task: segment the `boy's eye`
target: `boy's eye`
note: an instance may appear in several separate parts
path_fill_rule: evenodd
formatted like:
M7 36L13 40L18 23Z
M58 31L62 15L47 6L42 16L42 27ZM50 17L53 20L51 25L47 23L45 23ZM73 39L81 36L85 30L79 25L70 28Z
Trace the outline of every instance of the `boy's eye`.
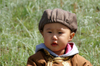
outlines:
M64 32L58 32L58 34L62 34Z
M53 33L50 31L48 31L48 33Z

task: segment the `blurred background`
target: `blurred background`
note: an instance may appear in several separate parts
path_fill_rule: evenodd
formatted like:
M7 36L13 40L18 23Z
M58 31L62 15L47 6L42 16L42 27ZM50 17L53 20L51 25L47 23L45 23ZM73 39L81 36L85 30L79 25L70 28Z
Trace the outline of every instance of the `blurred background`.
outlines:
M65 10L76 14L77 15L78 29L76 34L72 42L75 42L80 52L79 54L84 57L88 60L94 65L92 66L100 66L100 0L0 0L0 66L25 66L27 62L28 57L35 53L35 46L41 43L43 43L43 39L41 35L38 30L38 24L40 19L42 15L44 10L49 9L60 8Z

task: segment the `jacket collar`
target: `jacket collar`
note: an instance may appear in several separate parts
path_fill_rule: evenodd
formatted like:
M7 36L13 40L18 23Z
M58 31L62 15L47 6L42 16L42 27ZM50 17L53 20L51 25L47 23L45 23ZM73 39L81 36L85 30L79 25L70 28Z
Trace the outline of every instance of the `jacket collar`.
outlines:
M73 43L67 43L69 44L73 44L73 45L72 49L68 52L60 56L59 56L46 47L44 43L42 43L36 46L36 51L34 52L40 51L38 50L44 49L48 51L52 56L57 57L65 57L72 56L78 53L79 53L79 52L75 44Z

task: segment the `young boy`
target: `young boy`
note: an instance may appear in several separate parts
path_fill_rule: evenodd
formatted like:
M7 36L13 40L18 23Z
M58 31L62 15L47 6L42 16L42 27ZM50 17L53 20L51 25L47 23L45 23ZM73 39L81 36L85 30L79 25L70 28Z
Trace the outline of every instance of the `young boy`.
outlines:
M42 35L44 39L44 43L42 43L36 46L36 53L28 58L27 65L28 66L92 66L92 64L87 60L78 54L79 52L75 44L71 42L70 42L73 38L77 30L77 22L76 15L67 11L61 10L63 9L55 9L51 10L49 9L45 10L39 24L39 30Z

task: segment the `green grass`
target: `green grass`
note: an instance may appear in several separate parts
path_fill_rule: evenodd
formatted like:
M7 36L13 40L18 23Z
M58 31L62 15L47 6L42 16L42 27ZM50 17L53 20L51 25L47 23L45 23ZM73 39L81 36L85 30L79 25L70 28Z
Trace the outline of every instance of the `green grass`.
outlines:
M100 66L100 29L100 0L71 0L73 1L67 0L30 0L0 0L0 66L25 66L27 62L28 57L33 54L35 53L35 46L38 44L42 43L43 41L42 37L38 30L38 24L40 19L42 15L44 10L47 9L61 8L67 11L75 13L77 16L78 25L78 29L76 34L73 40L76 44L80 52L80 56L81 55L91 62L93 65L94 66Z

